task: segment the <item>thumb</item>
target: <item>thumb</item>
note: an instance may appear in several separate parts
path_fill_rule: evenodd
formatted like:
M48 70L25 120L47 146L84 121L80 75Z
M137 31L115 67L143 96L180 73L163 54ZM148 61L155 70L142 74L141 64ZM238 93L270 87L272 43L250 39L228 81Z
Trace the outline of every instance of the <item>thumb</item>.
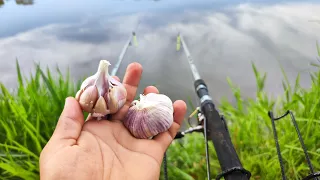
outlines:
M81 108L78 102L75 98L71 97L68 97L65 102L65 105L58 122L55 130L52 136L52 139L59 141L65 141L73 143L77 143L76 142L80 135L84 121L84 116L82 112ZM75 141L70 141L70 140L74 140Z

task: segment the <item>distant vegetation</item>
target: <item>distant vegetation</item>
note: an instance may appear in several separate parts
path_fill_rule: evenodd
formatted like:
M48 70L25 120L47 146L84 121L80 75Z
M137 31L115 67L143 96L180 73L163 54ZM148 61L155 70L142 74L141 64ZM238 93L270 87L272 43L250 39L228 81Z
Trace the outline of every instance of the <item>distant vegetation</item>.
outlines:
M34 4L34 0L15 0L16 4L19 5L33 5ZM0 0L0 7L4 5L5 5L6 2L11 1L9 0L4 1L6 0Z
M21 5L30 5L34 4L34 1L32 0L15 0L16 4Z
M241 90L233 84L231 80L227 79L237 101L236 106L223 99L220 110L225 116L227 121L231 123L229 129L233 142L244 167L252 172L252 179L280 179L281 173L271 127L271 122L267 114L268 110L274 110L276 117L288 110L293 110L313 164L316 171L320 171L320 97L320 70L310 74L312 85L307 90L299 86L300 76L296 78L295 84L289 84L284 72L283 86L285 93L274 100L269 98L264 90L264 83L267 77L266 73L262 74L253 64L253 74L256 78L257 90L255 99L244 100L241 95ZM57 67L58 77L54 79L50 69L43 70L38 67L34 74L27 78L21 74L19 64L17 63L18 86L15 92L9 92L4 85L0 83L0 179L39 179L39 156L42 149L51 136L64 105L64 99L68 96L74 96L81 83L74 84L70 80L69 73L64 77ZM205 143L201 133L186 135L184 139L175 141L168 150L168 171L169 179L190 180L206 179ZM303 152L290 119L286 118L276 123L279 136L279 141L282 155L285 160L285 169L288 179L301 179L310 173L306 163ZM211 171L213 177L221 171L213 146L209 142ZM161 178L163 179L163 172Z
M19 5L32 5L34 4L34 0L15 0L16 4ZM11 0L7 0L6 1L4 0L0 0L0 7L6 4L4 3L7 1L7 2ZM162 0L145 0L148 1L152 1L157 2ZM141 0L132 0L135 1L143 1ZM115 1L120 1L118 0L112 0Z

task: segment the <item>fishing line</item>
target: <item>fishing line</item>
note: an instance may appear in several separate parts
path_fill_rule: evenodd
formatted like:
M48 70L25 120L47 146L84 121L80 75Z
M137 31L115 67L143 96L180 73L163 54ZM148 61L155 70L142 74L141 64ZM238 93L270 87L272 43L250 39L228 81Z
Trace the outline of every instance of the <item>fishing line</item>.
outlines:
M133 44L132 41L133 40L135 45L137 46L136 33L137 30L140 23L140 21L138 21L138 23L135 28L133 32L130 35L119 56L118 59L118 60L111 72L111 76L115 76L122 62L122 60L123 60L129 46Z

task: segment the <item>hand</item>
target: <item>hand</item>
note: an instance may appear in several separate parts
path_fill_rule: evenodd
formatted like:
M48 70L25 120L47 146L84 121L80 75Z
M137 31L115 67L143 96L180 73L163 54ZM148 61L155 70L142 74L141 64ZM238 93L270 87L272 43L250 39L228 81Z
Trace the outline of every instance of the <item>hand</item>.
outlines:
M66 179L75 180L120 180L124 179L137 180L159 180L161 165L164 153L173 140L178 130L186 112L186 103L181 100L174 102L174 123L168 131L160 134L152 139L135 139L124 126L121 121L126 114L131 103L134 99L141 76L142 72L142 66L136 62L128 66L123 82L128 94L126 104L113 116L112 120L89 120L85 121L80 106L76 100L70 97L66 99L65 106L57 125L55 131L40 155L40 177L44 180L50 180L57 179L62 180ZM156 87L150 86L144 89L144 94L151 93L159 93Z

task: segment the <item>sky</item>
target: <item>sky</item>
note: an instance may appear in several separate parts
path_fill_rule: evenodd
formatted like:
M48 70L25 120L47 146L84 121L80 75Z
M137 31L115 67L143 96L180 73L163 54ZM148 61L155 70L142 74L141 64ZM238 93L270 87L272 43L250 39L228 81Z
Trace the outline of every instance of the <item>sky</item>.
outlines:
M307 88L310 84L309 72L315 69L309 66L310 62L317 62L315 44L318 39L320 43L320 3L309 1L285 1L277 3L265 3L258 1L236 1L225 3L225 1L187 1L182 5L175 1L136 1L114 0L105 4L101 1L94 1L98 4L88 4L84 1L49 1L35 1L34 5L28 6L17 6L14 1L10 1L0 8L0 64L0 79L7 87L14 88L16 84L15 60L18 59L24 74L28 75L34 71L34 62L38 62L44 67L54 67L58 65L63 71L69 68L73 79L78 79L94 73L100 59L106 59L115 64L125 42L134 28L139 24L137 31L138 47L130 47L120 68L118 76L122 79L127 65L135 61L141 63L144 69L142 80L139 89L140 93L146 85L156 84L162 93L168 94L173 99L181 99L186 100L190 96L195 101L192 76L183 51L176 52L175 47L177 31L182 33L201 75L208 85L210 93L217 102L221 97L232 98L231 91L225 78L230 77L233 82L240 87L245 98L255 96L256 85L251 63L255 63L259 70L267 73L267 79L266 90L272 94L278 94L282 92L282 74L279 63L283 66L292 83L300 71L302 85Z

